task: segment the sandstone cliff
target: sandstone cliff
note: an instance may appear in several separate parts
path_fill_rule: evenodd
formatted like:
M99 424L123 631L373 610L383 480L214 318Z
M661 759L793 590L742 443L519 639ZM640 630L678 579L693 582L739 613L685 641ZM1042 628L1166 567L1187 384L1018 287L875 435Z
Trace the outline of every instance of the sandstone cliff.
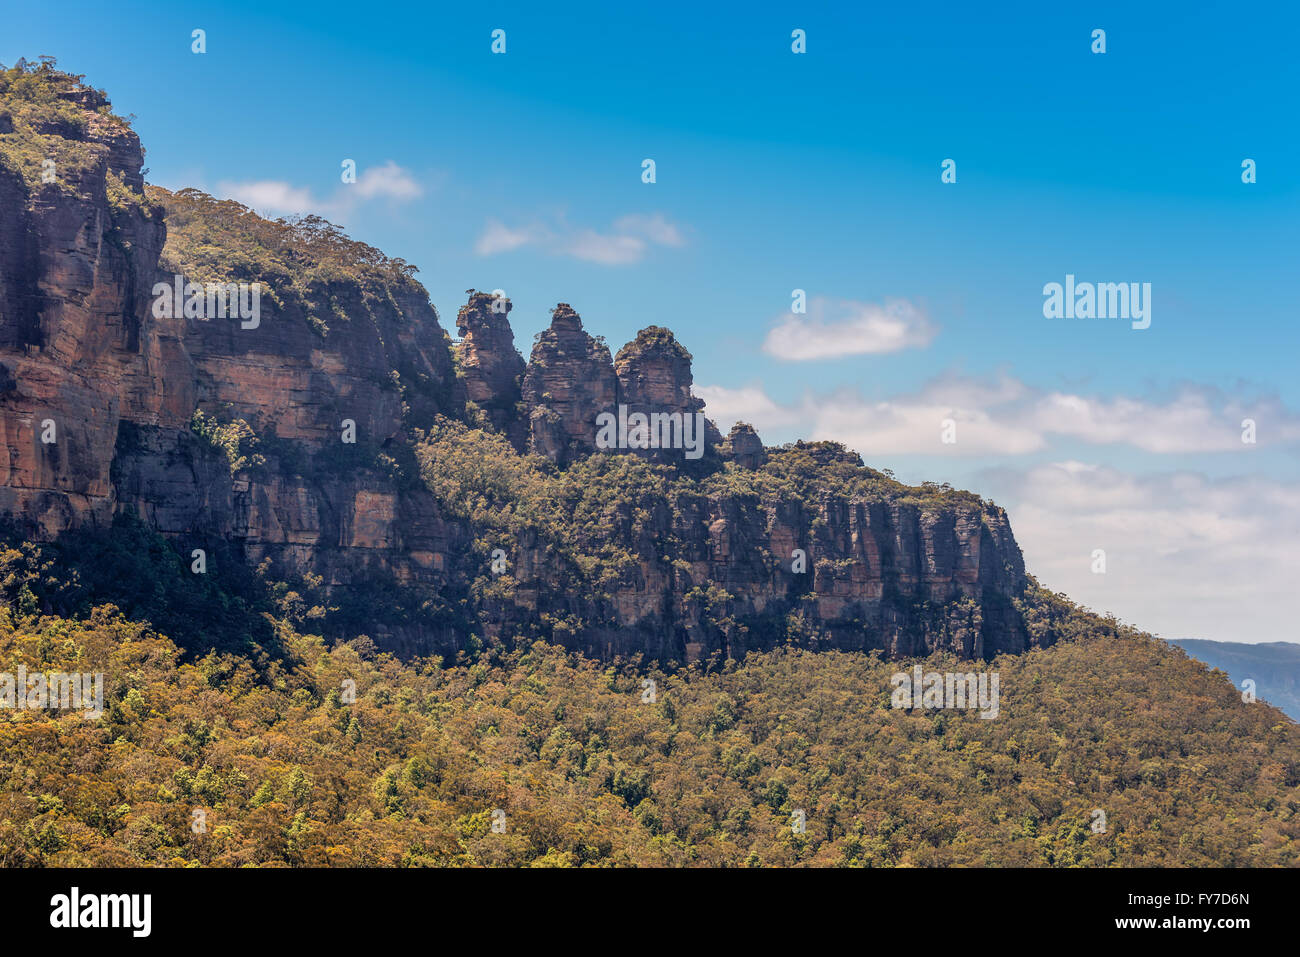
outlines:
M468 399L484 412L491 427L507 436L516 449L522 452L527 446L527 424L522 413L521 383L526 365L514 346L514 336L507 317L513 305L508 298L470 290L468 303L460 308L457 318L457 328L462 338L457 348L458 369L465 382Z
M608 346L584 331L580 317L568 303L559 303L553 311L551 325L537 337L523 382L523 400L529 411L532 450L561 466L595 450L596 417L617 407L617 381Z
M615 357L614 366L618 381L618 403L626 408L628 415L662 413L688 416L703 412L705 403L692 394L693 376L691 366L692 356L676 339L672 331L663 327L651 326L639 332L636 339L622 347ZM682 456L675 449L652 449L636 452L659 462L680 462ZM707 450L715 454L722 438L711 422L706 422L705 438Z
M1032 641L1014 606L1026 576L1004 512L968 494L906 488L863 466L854 454L824 442L767 450L751 428L737 425L725 442L709 423L707 456L693 467L666 449L643 453L647 493L616 508L592 499L568 529L501 539L510 573L489 572L481 520L452 508L421 482L414 449L440 422L464 422L504 437L541 482L570 468L589 467L591 480L624 481L595 450L596 416L624 404L630 411L695 414L690 355L667 328L649 327L613 357L568 304L559 303L526 364L515 349L508 302L474 291L456 319L461 339L454 347L411 267L346 237L321 219L268 222L236 203L144 186L140 143L103 97L68 76L47 69L38 83L0 88L0 513L32 539L51 540L74 528L107 528L116 513L135 512L184 553L222 543L286 580L319 576L334 603L375 603L380 585L416 589L448 614L386 622L384 607L373 607L375 640L404 653L457 650L474 634L510 640L538 635L600 655L642 653L678 661L794 642L816 647L871 648L906 656L944 646L973 657L1026 649ZM259 320L158 314L155 287L178 283L257 283L264 290ZM615 566L564 558L565 549L618 557ZM53 181L42 181L46 156L58 157Z

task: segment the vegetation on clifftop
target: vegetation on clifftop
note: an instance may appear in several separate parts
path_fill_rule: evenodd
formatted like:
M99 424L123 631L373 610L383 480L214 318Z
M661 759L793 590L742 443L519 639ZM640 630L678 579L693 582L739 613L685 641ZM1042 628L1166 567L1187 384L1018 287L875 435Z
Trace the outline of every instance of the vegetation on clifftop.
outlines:
M58 71L53 57L41 57L39 63L20 62L11 68L0 65L0 165L18 174L31 194L49 188L75 193L97 189L100 181L93 174L113 153L113 142L125 137L143 155L130 128L130 119L115 115L105 93L82 83L84 76ZM126 185L119 172L107 169L102 183L110 206L117 213L138 209L151 212L147 198L136 188Z
M197 282L236 280L264 280L276 288L290 288L305 296L333 283L350 282L377 291L387 285L406 292L424 291L413 278L417 268L347 236L340 228L315 214L268 220L235 200L219 200L193 187L173 192L151 184L146 188L152 200L166 208L168 235L162 258L165 264ZM322 320L328 323L332 308L328 301L314 304Z
M779 499L796 500L812 508L828 494L850 501L882 502L914 506L921 509L962 508L986 509L996 507L973 492L954 489L946 484L926 483L919 486L909 486L894 479L891 473L866 467L860 456L840 443L831 441L797 442L768 450L768 461L757 470L733 466L703 482L705 493L725 491L737 495L756 495L768 500Z
M593 454L560 470L540 456L519 454L504 437L480 422L480 428L440 416L429 430L415 435L415 453L421 479L448 515L468 524L473 539L465 562L471 618L500 601L512 602L542 581L546 595L575 597L583 609L555 618L542 609L529 627L512 619L512 627L526 628L519 636L561 641L588 630L620 628L612 612L617 591L638 580L643 563L687 572L692 554L685 542L712 501L739 499L801 508L816 529L827 498L890 503L926 510L972 511L983 519L1001 511L973 494L939 486L909 487L861 464L860 458L835 442L801 443L770 451L768 463L754 471L731 464L701 478L631 454ZM714 585L681 595L685 601L698 601L704 622L742 643L748 634L767 646L795 638L805 645L816 644L802 622L775 616L772 620L739 621L732 616L730 593ZM493 553L498 549L516 562L520 543L527 543L536 560L521 583L513 566L494 570ZM765 559L775 567L779 560L765 553Z

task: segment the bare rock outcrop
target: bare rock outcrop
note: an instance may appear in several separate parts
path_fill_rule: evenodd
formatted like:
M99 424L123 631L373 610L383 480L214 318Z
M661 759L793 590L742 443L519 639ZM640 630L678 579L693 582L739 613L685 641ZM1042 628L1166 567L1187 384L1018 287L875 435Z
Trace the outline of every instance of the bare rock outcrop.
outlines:
M621 348L615 358L614 365L618 381L618 403L621 407L619 415L669 416L664 427L650 429L653 448L633 450L654 460L667 463L684 463L691 460L685 458L681 446L667 441L678 421L688 416L697 417L702 426L703 451L712 459L722 438L715 425L703 417L704 402L692 394L693 375L691 366L692 356L678 341L671 330L658 326L650 326L640 331L635 339ZM702 430L694 429L691 437Z
M522 381L526 364L516 349L508 315L513 306L509 299L470 289L468 303L460 308L457 318L457 328L462 338L457 347L458 370L465 383L467 398L485 414L492 427L508 437L517 450L524 451L527 446L527 423L522 413Z
M537 336L523 382L522 395L530 420L530 449L562 466L596 450L596 419L601 413L614 411L617 405L618 385L609 349L603 341L586 333L579 316L568 303L559 303L553 311L551 325Z
M742 468L753 469L761 467L767 460L767 452L761 440L752 426L748 423L738 422L733 426L720 451L723 458L733 461Z

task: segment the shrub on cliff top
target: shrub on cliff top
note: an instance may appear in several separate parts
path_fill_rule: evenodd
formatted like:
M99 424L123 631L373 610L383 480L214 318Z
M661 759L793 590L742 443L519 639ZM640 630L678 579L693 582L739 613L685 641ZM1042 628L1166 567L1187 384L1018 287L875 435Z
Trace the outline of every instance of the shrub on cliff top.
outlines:
M634 340L624 345L615 356L615 363L632 354L652 350L671 351L678 357L688 362L692 360L692 355L676 338L673 332L665 327L653 325L640 330Z
M102 134L116 129L129 130L129 120L114 114L104 92L84 85L82 76L57 70L52 57L42 57L39 65L20 61L13 67L0 66L0 113L9 118L0 127L0 164L20 175L28 189L35 192L48 187L74 192L94 182L85 178L110 151L109 146L91 136L97 128ZM145 206L145 198L134 191L119 188L110 199L117 206ZM45 183L46 161L52 161L54 176Z
M349 238L340 228L315 214L268 220L235 200L219 200L193 187L174 192L150 184L147 189L150 198L166 208L168 235L163 260L195 281L282 277L304 295L321 291L310 287L343 280L364 284L391 284L409 291L420 289L412 278L418 269L398 258L390 258L376 248ZM322 302L320 310L338 313L329 301Z

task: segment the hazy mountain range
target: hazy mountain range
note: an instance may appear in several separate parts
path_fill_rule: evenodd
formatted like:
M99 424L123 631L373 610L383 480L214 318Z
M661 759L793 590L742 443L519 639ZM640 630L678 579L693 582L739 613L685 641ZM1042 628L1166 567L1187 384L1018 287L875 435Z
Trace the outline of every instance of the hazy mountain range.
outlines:
M1300 643L1278 642L1252 644L1195 639L1177 639L1170 642L1186 651L1195 658L1212 667L1225 671L1239 690L1244 680L1254 680L1256 696L1278 707L1294 719L1300 720Z

